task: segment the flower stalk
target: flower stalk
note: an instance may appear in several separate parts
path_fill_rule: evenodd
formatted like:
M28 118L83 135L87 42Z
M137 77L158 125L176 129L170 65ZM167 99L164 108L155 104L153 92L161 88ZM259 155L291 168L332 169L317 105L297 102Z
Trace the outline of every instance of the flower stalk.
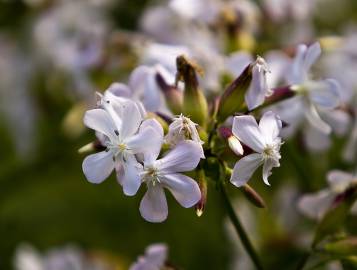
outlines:
M230 219L244 247L255 266L257 268L256 269L260 270L264 269L255 249L252 244L246 232L234 210L224 185L221 181L220 183L220 191L222 196L222 200L225 208Z

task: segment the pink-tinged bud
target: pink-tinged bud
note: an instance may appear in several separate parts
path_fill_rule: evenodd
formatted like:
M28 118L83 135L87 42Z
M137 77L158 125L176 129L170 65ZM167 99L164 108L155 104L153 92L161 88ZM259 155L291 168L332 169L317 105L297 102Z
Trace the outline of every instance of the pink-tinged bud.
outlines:
M242 144L240 142L237 137L234 136L230 128L224 127L220 127L219 130L219 134L225 139L226 139L231 150L237 155L243 155L244 152Z
M181 91L174 86L168 84L160 73L157 73L155 77L157 82L165 97L166 101L166 103L170 109L174 114L180 114L182 111L183 99L183 95L182 91Z
M204 172L201 170L199 171L198 172L198 180L199 186L201 193L201 198L195 207L197 216L199 217L202 216L202 215L204 211L207 199L207 182L205 178Z

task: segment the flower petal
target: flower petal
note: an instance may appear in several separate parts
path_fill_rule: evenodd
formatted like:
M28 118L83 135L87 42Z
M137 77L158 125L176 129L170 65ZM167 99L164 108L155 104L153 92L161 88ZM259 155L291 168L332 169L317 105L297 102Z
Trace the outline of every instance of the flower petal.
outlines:
M170 190L170 191L175 198L183 207L188 208L194 206L201 198L201 193L198 185L196 181L189 177L185 175L181 174L167 174L160 178L163 185Z
M98 153L87 156L84 160L82 166L83 171L86 177L89 182L97 184L103 182L111 173L114 168L114 164L113 157L112 153L109 151L103 151Z
M202 152L199 144L195 142L191 141L182 141L177 144L173 149L166 154L163 158L156 161L155 165L162 174L169 173L183 172L190 171L196 168L200 160Z
M244 51L240 51L238 52L233 53L225 60L225 65L227 69L234 77L238 77L248 65L252 62L253 62L253 58L250 53Z
M127 85L122 83L115 82L111 84L107 90L115 96L120 97L130 98L132 94L131 90Z
M319 42L315 42L314 44L310 45L307 49L305 53L304 62L303 66L306 71L308 71L311 67L317 60L320 57L321 53L321 48Z
M115 132L116 128L113 121L109 115L105 110L101 109L94 109L87 111L84 116L84 124L88 127L99 132L104 134L110 138L114 138L116 137Z
M306 86L309 90L309 96L313 103L323 108L330 109L336 108L339 104L339 91L340 86L338 82L336 80L330 79L325 79L327 80L317 81L311 81L306 84Z
M164 191L162 186L158 185L152 186L154 185L149 184L146 193L141 201L139 210L141 214L144 219L150 222L163 222L167 218L168 212L168 208L166 199Z
M273 143L278 136L282 127L282 123L279 116L273 112L269 111L264 113L264 114L260 120L259 124L259 128L264 137L267 144L269 144Z
M263 103L266 95L267 95L269 91L268 87L267 82L266 72L262 69L257 66L253 67L252 75L252 79L251 84L248 90L245 95L245 101L249 110L253 110L254 109Z
M306 118L310 124L322 132L326 134L329 134L331 131L331 127L321 119L314 105L310 103L307 108L306 107L305 114Z
M328 209L332 204L335 197L331 192L325 189L315 193L304 195L298 202L298 207L299 211L308 217L314 219L320 219L325 214Z
M328 182L332 189L333 190L336 192L344 192L349 186L353 181L354 177L355 178L352 174L344 172L344 171L337 170L333 170L328 173L327 178Z
M140 129L139 133L135 135L130 137L125 143L129 149L132 154L144 153L145 154L146 153L154 155L158 154L159 150L160 149L163 142L163 138L153 127L149 126L145 127L147 128Z
M254 153L244 157L237 162L234 167L230 181L234 186L240 187L247 183L248 181L252 176L254 172L262 163L262 156L259 154Z
M307 79L307 76L308 70L306 70L306 66L304 63L307 47L305 44L300 44L297 48L296 54L294 59L289 70L289 72L287 72L286 80L287 80L289 84L299 84L303 82Z
M232 131L235 136L242 142L252 149L257 152L262 152L265 143L265 139L261 133L257 123L254 117L250 115L245 115L243 116L235 116L233 122Z
M164 134L163 129L160 123L155 119L147 119L141 124L139 133L148 128L149 127L153 129L156 133L156 135L158 139L157 143L152 144L152 147L150 147L150 150L145 152L144 155L144 163L147 165L151 164L156 160L159 155L163 141Z
M280 165L279 161L269 158L264 162L263 167L263 180L266 185L270 186L270 183L268 182L268 178L271 174L271 171L273 167L279 167Z
M128 196L132 196L135 195L140 187L141 183L141 179L139 173L139 164L135 161L133 157L132 156L132 160L123 163L123 173L122 177L119 181L122 185L124 194Z
M142 116L140 111L136 103L128 100L128 101L123 104L123 108L121 117L122 119L122 124L119 133L120 138L123 139L127 138L133 135L137 132L142 121Z

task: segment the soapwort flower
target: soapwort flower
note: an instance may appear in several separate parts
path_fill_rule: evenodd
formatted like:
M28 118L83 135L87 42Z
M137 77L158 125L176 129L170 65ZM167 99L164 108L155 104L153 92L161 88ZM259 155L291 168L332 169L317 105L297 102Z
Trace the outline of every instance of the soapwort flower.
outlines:
M243 143L252 149L255 153L250 154L240 159L235 165L230 179L231 183L238 187L243 186L251 177L256 169L261 165L263 165L263 180L265 184L269 185L268 178L273 167L279 167L280 165L279 161L281 157L280 152L280 147L282 143L279 133L282 127L282 123L279 117L271 111L264 113L258 125L254 117L250 115L236 116L234 117L232 131L235 136Z
M293 98L293 102L300 105L293 107L299 108L295 115L299 116L297 120L305 117L311 125L322 132L327 134L331 132L331 127L321 119L318 110L330 110L336 108L339 104L339 84L335 79L311 80L310 75L310 68L317 60L321 53L321 48L319 43L315 43L308 47L306 45L302 44L298 46L296 55L291 65L290 70L287 74L287 81L292 85L291 89L297 92L299 95ZM286 114L291 114L291 106L287 106L286 110L290 111ZM284 112L280 112L283 118L284 120Z
M165 265L165 261L167 260L168 252L168 247L164 244L159 243L157 244L153 244L149 246L145 249L145 253L143 256L139 256L136 262L131 265L129 269L130 270L157 270L162 269Z
M171 146L175 146L176 145L180 142L186 140L191 140L194 142L196 142L201 149L201 158L204 158L204 154L202 146L204 143L200 138L197 128L197 124L193 122L190 118L186 117L182 114L173 119L173 122L169 125L169 129L168 133L165 137L165 141Z
M327 211L333 204L339 195L343 194L345 192L350 188L357 185L357 175L338 170L333 170L328 173L327 177L328 187L319 191L318 192L304 195L298 202L298 208L303 214L312 219L321 219ZM351 212L357 214L357 202L352 207Z
M145 128L138 129L143 123L143 117L136 103L130 100L120 101L113 98L104 102L107 105L104 109L100 108L87 111L84 117L84 122L86 126L96 131L103 140L102 143L106 148L106 150L86 157L83 162L82 168L89 182L96 183L100 183L106 179L111 173L115 167L120 176L118 180L122 185L125 195L135 195L141 183L138 171L140 165L137 161L135 155L143 153L160 144L160 138L155 130L149 125L145 125ZM114 104L110 105L111 101Z
M145 153L142 172L140 173L142 181L147 184L147 190L140 204L140 213L145 219L151 222L162 222L167 218L168 212L168 208L164 188L168 189L179 203L186 208L192 207L200 200L201 196L200 190L198 184L191 178L181 173L194 170L197 166L201 157L201 150L198 144L192 141L185 140L179 143L165 155L161 158L157 160L161 148L161 144L156 144L157 148Z

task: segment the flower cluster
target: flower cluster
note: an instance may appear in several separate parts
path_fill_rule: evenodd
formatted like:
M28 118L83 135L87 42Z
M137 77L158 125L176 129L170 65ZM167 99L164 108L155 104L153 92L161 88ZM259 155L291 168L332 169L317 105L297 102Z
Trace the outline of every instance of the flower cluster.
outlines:
M114 85L101 96L98 104L98 108L87 111L84 117L84 122L86 126L96 131L98 139L105 148L102 152L90 155L83 160L83 170L88 180L93 183L101 183L115 170L119 184L123 187L124 194L130 196L135 195L142 184L147 185L147 190L140 204L140 213L147 220L153 222L160 222L166 219L168 213L166 200L164 192L164 188L168 189L182 206L188 208L196 204L201 197L197 182L182 173L194 170L197 166L203 153L201 143L182 135L181 133L192 132L197 133L195 126L189 119L179 122L173 121L168 137L174 137L175 144L171 144L171 149L159 157L164 141L164 131L158 120L147 118L147 114L141 103L116 95L114 89L119 89Z

